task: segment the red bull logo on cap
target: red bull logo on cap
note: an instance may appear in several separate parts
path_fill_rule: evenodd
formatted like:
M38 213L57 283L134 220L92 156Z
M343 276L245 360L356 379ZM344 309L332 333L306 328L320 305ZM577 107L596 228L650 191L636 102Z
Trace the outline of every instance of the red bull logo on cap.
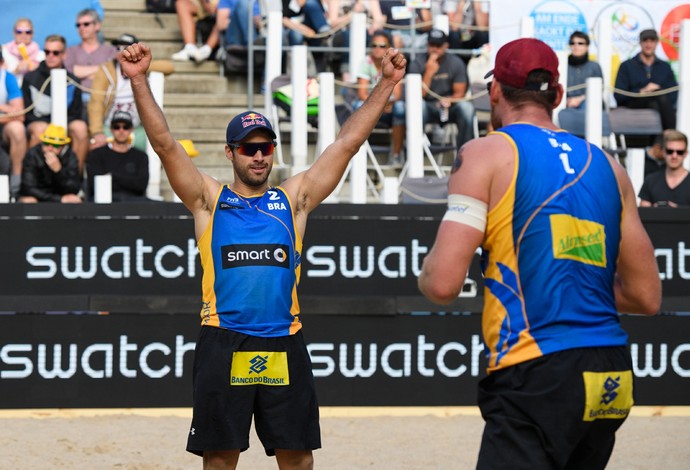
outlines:
M255 113L248 113L242 117L242 127L245 128L256 125L263 126L267 126L265 119L261 114Z

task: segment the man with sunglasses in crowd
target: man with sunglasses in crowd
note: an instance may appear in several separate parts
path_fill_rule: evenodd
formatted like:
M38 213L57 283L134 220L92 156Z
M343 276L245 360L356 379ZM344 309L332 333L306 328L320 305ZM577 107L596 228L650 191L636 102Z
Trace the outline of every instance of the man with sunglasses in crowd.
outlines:
M52 70L64 68L64 60L66 41L63 36L55 34L46 37L44 44L45 59L36 70L26 73L22 85L24 104L30 111L26 115L26 123L30 137L29 147L40 143L40 137L51 122L52 106L51 89L49 81ZM75 75L67 70L67 113L68 125L67 130L72 142L71 148L78 158L80 171L82 171L88 150L88 128L86 123L83 119L83 105L80 81Z
M112 202L135 201L147 201L146 193L149 177L149 166L147 154L133 146L131 140L134 126L131 114L124 111L118 111L113 114L110 126L112 138L106 145L96 148L89 153L86 164L87 182L86 192L89 200L93 200L95 187L94 182L97 175L111 175L112 183Z
M669 207L690 206L690 178L688 178L688 171L684 166L684 162L687 155L688 141L686 134L674 129L664 131L662 144L665 168L652 173L646 177L638 195L641 207Z
M300 311L296 292L301 268L302 242L309 214L336 188L352 158L373 130L395 87L405 75L406 60L399 51L390 48L383 57L381 78L365 102L343 125L335 140L308 169L289 178L278 186L269 185L276 135L267 117L253 111L246 111L233 118L227 125L225 155L233 167L234 181L227 186L198 170L180 143L171 135L164 116L153 97L145 76L151 60L150 47L140 43L128 47L118 55L123 71L130 79L140 117L153 148L159 156L173 189L192 214L203 271L202 287L201 330L195 351L193 417L186 450L203 457L204 468L235 468L241 451L249 447L249 434L252 418L267 455L275 455L280 469L309 469L313 467L312 449L320 448L319 412L309 356L301 331Z
M91 9L84 9L77 14L75 26L81 39L80 43L66 49L64 67L79 78L83 87L82 98L84 103L88 103L91 97L90 92L93 80L101 64L114 59L118 51L112 44L101 42L99 35L101 28L101 23L98 11Z

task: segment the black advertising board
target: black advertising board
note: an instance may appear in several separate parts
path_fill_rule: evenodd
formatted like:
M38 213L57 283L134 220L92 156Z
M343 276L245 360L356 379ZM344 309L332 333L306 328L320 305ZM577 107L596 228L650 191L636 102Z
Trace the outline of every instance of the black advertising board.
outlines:
M199 328L197 315L133 313L104 315L48 314L0 315L0 409L19 408L90 408L191 407L193 350ZM304 336L311 355L320 404L324 406L459 406L476 404L476 385L483 375L486 363L482 350L479 315L435 315L309 315L304 318ZM690 405L690 316L663 315L651 318L626 316L621 320L629 333L636 381L636 404L641 405Z
M137 208L143 215L130 215L120 206L112 205L98 212L91 206L74 213L57 204L54 214L15 212L3 217L0 209L0 246L6 247L0 277L0 311L81 311L190 313L199 309L201 277L191 218L173 204L156 204ZM299 291L305 311L317 313L403 313L421 311L438 311L439 307L424 301L417 289L416 282L422 260L433 242L444 206L323 205L310 217L302 254L302 273ZM690 210L657 209L641 211L645 225L655 246L664 292L663 309L667 311L689 311L690 301L690 234ZM478 312L482 306L483 284L478 263L476 255L461 296L447 311Z

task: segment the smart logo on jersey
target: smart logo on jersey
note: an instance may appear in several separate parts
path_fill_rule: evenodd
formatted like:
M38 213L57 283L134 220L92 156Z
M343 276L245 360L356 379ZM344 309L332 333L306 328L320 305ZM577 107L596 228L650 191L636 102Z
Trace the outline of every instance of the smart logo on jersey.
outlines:
M230 385L263 385L280 386L289 385L289 372L286 352L266 351L238 351L233 353L230 375Z
M565 214L555 214L550 216L554 259L568 259L605 268L607 264L605 245L605 230L603 225L596 222L581 219Z
M274 244L236 244L234 245L226 245L221 247L222 265L223 269L233 268L247 266L273 266L289 269L290 265L288 256L289 250L288 245Z

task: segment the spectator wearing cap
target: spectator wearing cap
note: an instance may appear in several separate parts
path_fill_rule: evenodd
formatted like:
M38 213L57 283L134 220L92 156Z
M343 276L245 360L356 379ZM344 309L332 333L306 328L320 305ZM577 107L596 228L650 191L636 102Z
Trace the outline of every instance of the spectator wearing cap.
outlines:
M0 150L0 174L10 174L10 193L12 197L16 197L21 179L22 162L27 149L26 131L24 125L24 102L21 90L14 75L3 67L4 61L2 53L0 51L0 142L2 146ZM5 147L8 147L9 154L5 153Z
M114 59L118 51L113 45L106 43L101 43L98 36L101 29L101 22L97 11L90 9L84 9L77 14L76 27L81 40L80 44L67 48L64 63L65 68L79 78L84 89L82 94L84 103L89 102L90 96L89 88L91 88L93 79L101 64Z
M434 29L429 34L427 48L427 53L418 55L409 67L409 73L417 73L422 75L423 117L423 124L453 122L456 126L458 131L457 148L474 137L473 125L474 115L474 107L470 101L459 101L466 96L467 86L467 75L465 63L458 57L447 52L449 46L448 37L442 30Z
M52 105L51 88L48 84L52 70L64 68L63 60L65 55L66 39L60 35L51 35L45 38L44 49L46 57L37 69L26 74L22 86L22 90L25 108L30 109L25 116L25 120L30 136L29 147L34 146L40 142L40 137L51 122ZM72 141L71 149L77 156L82 171L88 150L88 127L84 118L84 108L79 78L67 70L67 87L66 91L67 103L67 131Z
M641 51L636 55L620 64L616 78L615 89L638 94L642 96L630 96L617 92L614 96L618 105L630 108L649 108L656 109L660 115L663 129L673 129L676 125L676 111L677 91L648 96L651 92L661 92L677 86L677 81L669 63L656 56L655 51L659 43L659 37L655 29L646 29L640 33L639 38Z
M78 194L81 187L81 179L78 158L69 146L71 140L65 128L51 123L40 136L40 143L29 149L23 161L21 185L19 193L18 202L25 203L47 202L82 203L81 198Z
M106 62L101 65L94 78L92 86L92 98L87 105L89 122L90 148L93 149L107 144L112 117L116 111L125 111L131 115L134 128L132 135L133 145L142 150L146 150L146 137L139 118L139 114L136 108L129 78L123 75L118 60L114 59ZM111 41L114 46L120 50L139 41L134 34L123 34ZM158 71L167 75L173 72L173 63L168 60L156 60L151 63L150 71Z
M145 195L149 177L148 157L146 153L132 146L131 139L133 128L132 116L128 112L118 111L113 114L110 126L112 137L110 142L91 151L88 156L86 165L87 181L85 192L89 201L93 201L94 195L94 176L110 174L112 179L112 202L137 201L144 201L148 200Z

